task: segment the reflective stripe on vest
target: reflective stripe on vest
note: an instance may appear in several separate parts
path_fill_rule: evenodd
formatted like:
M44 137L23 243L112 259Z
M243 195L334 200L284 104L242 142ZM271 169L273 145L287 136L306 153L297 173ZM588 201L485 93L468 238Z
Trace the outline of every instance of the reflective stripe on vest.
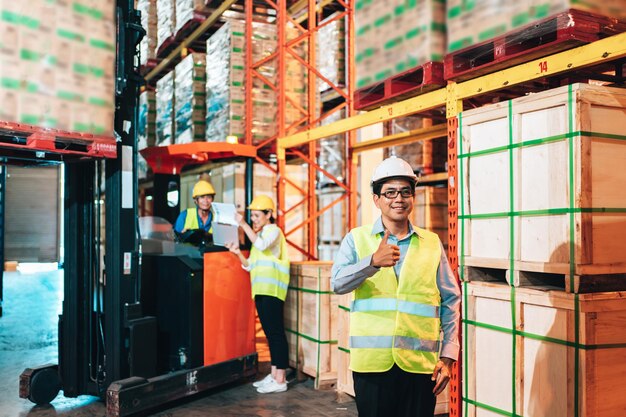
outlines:
M390 369L394 363L407 372L420 373L432 373L438 358L440 331L440 295L436 280L441 254L441 245L438 237L433 233L414 227L418 235L413 234L398 279L392 267L383 267L355 290L353 303L350 315L350 369L359 372L383 372ZM359 259L369 256L376 251L381 240L381 234L372 235L372 224L352 230L357 255Z
M405 336L377 336L350 336L350 345L351 349L358 348L368 348L389 349L393 347L401 349L419 350L429 352L439 352L439 341L417 339Z
M262 251L253 246L250 252L249 264L253 298L257 295L266 295L276 297L284 301L286 298L290 275L290 271L286 240L279 228L279 235L280 255L278 259L273 255L270 247ZM266 225L260 233L263 237L263 231L267 231L278 227L272 224Z

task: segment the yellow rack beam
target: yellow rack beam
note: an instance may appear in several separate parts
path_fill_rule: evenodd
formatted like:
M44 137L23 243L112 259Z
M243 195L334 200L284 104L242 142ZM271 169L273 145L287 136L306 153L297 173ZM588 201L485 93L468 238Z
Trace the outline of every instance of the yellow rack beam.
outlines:
M441 89L386 106L323 126L295 134L287 137L279 138L277 142L278 158L284 158L284 149L293 147L323 138L331 136L367 126L377 123L416 113L434 108L444 106L446 94L445 89Z
M210 28L223 14L227 10L238 0L224 0L217 9L215 9L211 15L195 30L187 37L183 40L181 44L176 48L166 57L151 71L145 76L146 81L150 81L158 75L171 64L170 63L182 56L183 51Z
M459 83L450 82L447 87L389 105L323 126L277 139L277 158L284 159L286 149L374 124L417 113L446 105L448 117L457 116L462 100L529 81L618 59L626 56L626 33L622 33L582 46L538 59L474 79ZM378 140L378 147L383 146L386 142Z
M447 124L439 124L431 127L423 128L386 136L382 138L360 142L356 143L353 147L353 152L358 153L373 149L379 149L383 143L386 146L394 146L421 141L429 140L447 136Z

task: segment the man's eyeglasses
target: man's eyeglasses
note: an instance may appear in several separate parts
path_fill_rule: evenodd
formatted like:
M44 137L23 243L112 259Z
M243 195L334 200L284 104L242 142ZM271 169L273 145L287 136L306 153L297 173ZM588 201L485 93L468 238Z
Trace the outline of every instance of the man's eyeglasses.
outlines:
M404 188L400 190L395 189L391 189L381 192L381 195L385 196L388 199L394 199L400 194L402 198L408 198L413 196L414 194L413 190L406 188Z

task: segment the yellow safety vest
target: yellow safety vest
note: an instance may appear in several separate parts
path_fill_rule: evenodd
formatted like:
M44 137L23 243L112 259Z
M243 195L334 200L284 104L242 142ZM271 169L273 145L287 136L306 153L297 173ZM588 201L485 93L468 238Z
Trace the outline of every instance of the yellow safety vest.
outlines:
M279 230L280 257L276 258L272 253L270 247L263 251L259 250L253 245L251 250L249 259L250 273L252 288L252 295L253 299L257 295L266 295L276 297L283 301L286 299L289 282L290 272L290 263L288 259L287 243L282 231ZM265 226L261 232L274 228L279 228L275 225L271 224Z
M405 371L413 373L432 373L438 360L440 333L440 319L439 314L441 298L436 280L441 254L441 244L437 235L422 229L414 227L419 236L413 234L397 280L393 267L383 267L354 291L350 317L350 369L359 372L383 372L389 370L395 363ZM382 238L380 234L372 235L372 224L351 230L359 260L376 252Z
M197 208L188 208L183 229L188 230L195 230L200 229L200 226L198 221L198 217ZM208 232L208 233L212 233L212 224Z

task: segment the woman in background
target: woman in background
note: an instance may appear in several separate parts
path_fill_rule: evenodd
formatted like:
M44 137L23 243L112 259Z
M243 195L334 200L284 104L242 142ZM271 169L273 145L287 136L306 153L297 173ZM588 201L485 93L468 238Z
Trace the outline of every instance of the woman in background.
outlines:
M282 232L275 223L273 215L276 206L270 197L264 195L260 195L253 199L248 208L251 212L252 227L245 222L242 215L237 214L237 221L252 243L250 256L247 260L241 252L238 243L227 245L228 249L238 256L244 269L250 271L252 294L261 324L268 340L271 359L271 373L261 380L252 384L259 393L283 392L287 390L286 371L288 364L288 349L283 320L284 303L289 283L289 261L287 257L287 249L286 240Z

